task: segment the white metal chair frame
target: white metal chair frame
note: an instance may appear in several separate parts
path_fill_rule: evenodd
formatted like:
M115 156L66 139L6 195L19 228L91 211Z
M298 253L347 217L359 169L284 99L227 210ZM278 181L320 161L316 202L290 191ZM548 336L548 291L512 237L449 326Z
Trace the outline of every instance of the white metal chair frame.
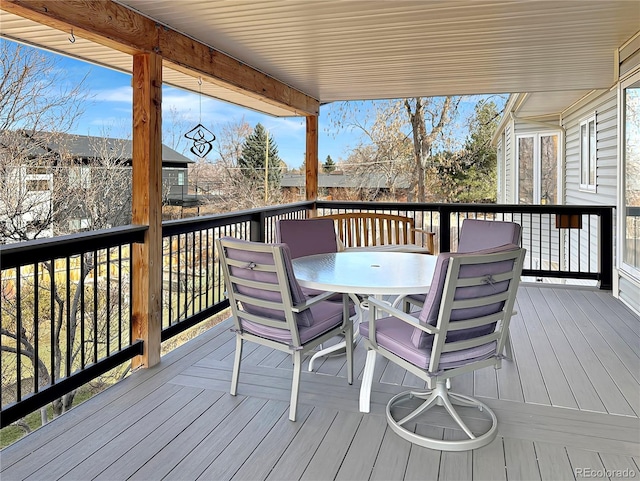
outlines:
M393 431L409 442L433 449L449 451L461 451L479 448L491 442L497 436L497 418L488 406L475 398L449 391L450 379L455 376L490 366L498 370L501 366L502 354L508 336L510 319L514 314L513 308L526 251L521 249L496 254L468 255L450 258L437 322L436 326L418 324L415 317L376 299L370 298L369 338L362 338L368 351L363 383L367 377L372 377L376 352L427 382L427 392L407 391L394 396L388 403L386 409L387 422ZM378 345L376 341L376 323L378 309L434 336L428 369L422 369ZM436 405L443 406L468 437L468 439L451 441L425 437L408 430L403 425ZM478 360L450 369L440 369L439 365L441 354L479 346L496 341L495 354L486 359ZM514 259L513 269L508 272L493 276L488 281L486 276L458 279L460 267L466 264L503 261ZM456 288L504 281L509 279L510 287L505 292L478 299L454 300ZM453 405L476 407L490 417L491 427L484 434L476 436L463 421ZM503 309L496 314L460 321L449 322L452 310L490 304L504 301ZM464 329L497 322L495 331L491 334L452 343L445 343L447 331ZM417 409L397 421L391 410L405 399L414 398L426 399ZM368 362L371 355L374 362Z
M289 287L289 279L284 268L284 261L282 247L275 245L252 243L243 243L242 249L248 251L272 253L275 265L253 263L250 267L253 271L274 272L277 276L278 284L245 279L231 275L229 267L247 268L247 262L229 259L224 254L225 246L237 250L238 246L223 239L216 239L221 264L223 268L227 291L235 327L236 345L230 394L236 396L242 355L243 340L249 341L292 354L293 374L290 405L289 419L295 422L301 372L302 356L327 340L338 335L343 335L346 341L347 371L347 380L350 385L353 381L353 325L349 318L347 298L343 304L343 321L341 325L327 331L304 343L300 341L298 327L294 313L300 313L321 302L325 301L335 293L329 292L310 298L305 302L294 305ZM262 325L291 331L291 342L287 343L252 334L242 328L240 318ZM282 302L263 300L239 293L234 289L234 285L280 292ZM283 311L286 322L259 315L250 313L242 309L242 302L248 302L255 306Z

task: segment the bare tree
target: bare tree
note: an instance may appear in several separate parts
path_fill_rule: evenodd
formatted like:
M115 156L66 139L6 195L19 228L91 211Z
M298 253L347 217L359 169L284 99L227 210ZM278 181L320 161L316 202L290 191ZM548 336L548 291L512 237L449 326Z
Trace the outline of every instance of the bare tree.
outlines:
M387 177L390 188L400 175L410 175L410 192L416 192L417 201L426 202L427 171L432 161L432 147L438 142L446 142L447 129L456 115L460 97L423 98L419 97L374 102L368 111L362 111L358 104L342 103L333 120L334 127L348 129L362 134L362 140L357 144L349 158L349 163L361 172L365 167L378 173L383 172Z
M449 97L440 98L426 98L420 97L403 99L404 105L412 130L414 161L414 175L412 181L414 186L417 185L417 202L426 202L425 186L426 182L426 174L431 158L431 151L432 147L456 113L461 97Z
M178 110L175 106L170 106L167 111L163 111L163 143L167 145L174 150L186 156L188 144L185 140L184 135L189 129L189 123L186 116Z
M0 87L0 230L2 243L20 241L91 228L98 229L128 222L130 207L129 196L121 195L130 184L131 171L122 164L122 144L105 142L92 148L96 153L93 158L78 158L71 147L74 137L67 133L78 119L89 96L84 87L84 77L71 86L56 57L46 55L34 49L0 40L0 64L2 68ZM16 383L14 366L18 352L32 367L33 383L41 389L69 373L63 360L67 355L72 370L77 368L78 356L84 347L78 338L82 317L82 281L65 282L54 261L39 263L14 275L21 281L3 279L0 294L2 298L2 380L4 393L11 383ZM109 286L101 285L95 278L91 298L100 305L84 307L94 309L95 323L83 324L85 343L104 342L107 318L104 299ZM84 280L102 264L108 261L108 253L96 253L73 260L77 279ZM52 403L54 416L66 411L72 404L76 392L70 392ZM46 348L35 349L37 332L50 332ZM33 301L36 296L40 301L37 313ZM44 408L41 412L43 423L48 419ZM16 287L20 285L20 297L16 297ZM21 297L22 302L19 310L16 303ZM33 283L40 278L40 287ZM21 308L20 322L16 319Z
M355 174L364 181L374 175L383 175L385 179L385 185L379 186L389 188L392 193L395 189L398 178L406 175L411 165L411 145L406 129L406 121L396 101L375 102L372 109L368 113L359 115L352 115L349 126L363 135L347 159L345 171Z
M253 129L245 120L226 124L220 129L215 143L218 158L209 166L200 172L206 172L206 176L211 185L215 185L215 194L213 198L217 205L218 211L232 211L255 207L264 205L264 190L254 188L242 171L243 167L240 162L243 152L243 147L247 138L253 133ZM283 199L280 189L271 187L268 198L270 204L277 204Z

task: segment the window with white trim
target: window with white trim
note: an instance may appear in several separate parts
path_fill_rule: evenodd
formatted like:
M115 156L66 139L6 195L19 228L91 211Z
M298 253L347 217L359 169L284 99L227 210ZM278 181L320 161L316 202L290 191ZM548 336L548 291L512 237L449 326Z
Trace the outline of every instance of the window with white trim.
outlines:
M620 147L623 161L621 202L622 230L621 240L622 262L621 269L640 281L640 71L621 84L621 112L622 136Z
M558 204L559 154L559 135L555 133L541 133L517 135L516 152L518 169L517 186L518 204Z
M597 157L596 152L596 118L595 115L581 122L580 127L580 189L592 191L596 191L596 161Z

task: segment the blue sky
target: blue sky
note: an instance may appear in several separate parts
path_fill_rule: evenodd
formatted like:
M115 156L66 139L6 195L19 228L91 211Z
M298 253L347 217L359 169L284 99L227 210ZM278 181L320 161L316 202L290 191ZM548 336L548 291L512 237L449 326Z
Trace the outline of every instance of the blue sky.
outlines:
M304 117L294 117L278 118L263 114L225 102L213 99L169 86L163 86L163 110L174 108L186 121L189 129L200 123L216 134L223 125L245 121L252 127L260 123L269 130L277 145L280 157L292 168L298 168L304 162L306 121ZM132 97L131 76L119 72L66 57L60 57L60 67L65 69L71 78L80 79L87 74L87 86L92 100L86 104L85 113L76 126L73 133L84 135L102 135L105 131L114 137L126 137L131 135L131 101ZM319 120L319 159L324 161L329 154L335 162L348 157L349 145L355 144L353 134L330 132L328 116L331 106L323 106ZM164 124L169 120L165 113ZM184 155L192 156L188 151Z
M231 104L164 85L163 90L164 129L170 120L166 113L172 108L183 118L186 128L185 133L200 122L216 135L226 125L244 121L253 127L259 122L269 130L278 147L279 155L291 169L300 167L304 161L306 124L304 117L276 118ZM131 138L132 99L131 76L123 73L67 57L45 52L45 54L55 56L71 85L86 76L86 86L91 99L86 104L84 113L75 126L72 133L83 135L106 135L123 138ZM346 159L359 140L357 132L345 129L339 130L332 124L330 118L340 104L329 104L321 107L319 122L319 160L323 163L329 154L336 163ZM462 119L473 110L474 98L462 103ZM467 133L460 119L458 131L458 142L462 142ZM358 102L360 112L366 112L371 102ZM192 157L185 144L184 154ZM213 152L207 157L215 161Z

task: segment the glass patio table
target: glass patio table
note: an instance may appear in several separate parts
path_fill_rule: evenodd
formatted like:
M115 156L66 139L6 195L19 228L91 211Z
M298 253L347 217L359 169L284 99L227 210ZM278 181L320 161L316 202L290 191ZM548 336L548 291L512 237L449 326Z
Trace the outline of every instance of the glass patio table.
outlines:
M297 258L292 261L294 273L300 286L320 290L348 294L353 298L357 295L366 296L374 296L380 299L384 296L395 296L425 293L429 290L438 256L418 253L394 252L369 250L371 251L345 251L336 253L320 254ZM371 384L375 359L368 361L364 372L360 396L360 410L366 413L369 409L369 388L365 383ZM310 360L309 370L312 370L313 362L318 357L327 355L345 347L345 340L318 352Z

